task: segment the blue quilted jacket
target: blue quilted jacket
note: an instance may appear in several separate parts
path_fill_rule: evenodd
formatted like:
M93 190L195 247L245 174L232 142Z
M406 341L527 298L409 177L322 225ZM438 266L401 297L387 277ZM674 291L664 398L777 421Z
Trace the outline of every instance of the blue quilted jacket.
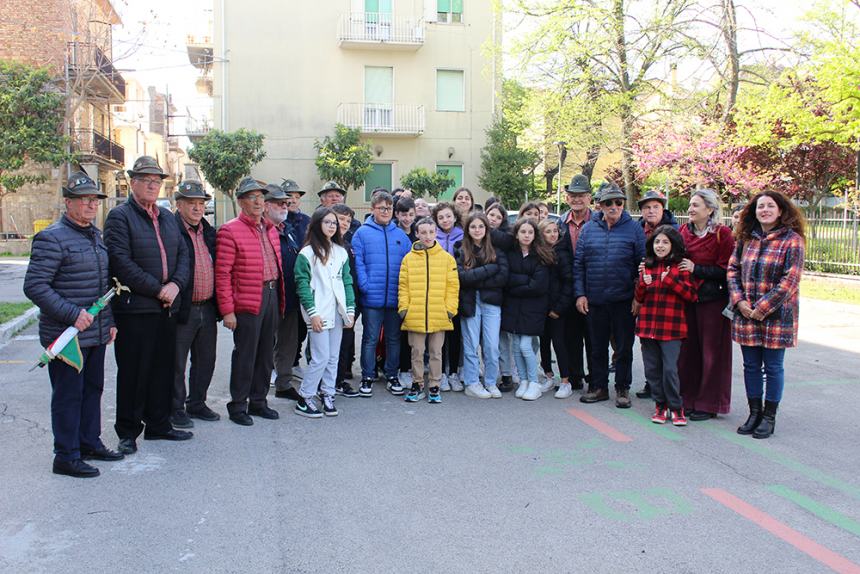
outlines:
M403 258L410 251L412 246L406 234L392 221L384 227L375 222L374 218L369 218L355 233L351 240L354 253L361 305L368 308L381 308L398 309L398 287L400 267Z
M645 236L642 227L632 219L628 212L624 211L618 222L610 228L605 224L603 212L594 212L591 221L584 226L578 238L574 260L574 297L586 296L590 304L605 304L633 300L635 281L638 275L638 266L645 255Z
M82 308L87 308L106 292L111 285L108 275L108 254L100 230L93 226L81 227L64 215L60 220L36 235L33 240L30 261L24 281L24 294L40 308L39 331L40 342L43 347L48 346L68 327L74 324ZM79 344L83 348L106 344L109 338L109 330L114 324L110 305L95 317L91 326L79 334Z

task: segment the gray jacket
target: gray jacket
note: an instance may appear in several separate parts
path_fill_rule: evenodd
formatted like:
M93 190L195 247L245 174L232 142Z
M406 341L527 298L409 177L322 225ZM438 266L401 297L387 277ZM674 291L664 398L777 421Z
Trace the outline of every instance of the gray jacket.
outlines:
M81 227L64 215L61 219L36 235L33 240L30 261L24 281L24 294L40 308L39 335L42 346L48 346L68 327L74 325L81 310L89 307L110 288L108 273L108 254L99 229L94 226ZM79 334L80 347L92 347L108 343L110 329L114 324L111 310L109 306L97 316L91 326Z

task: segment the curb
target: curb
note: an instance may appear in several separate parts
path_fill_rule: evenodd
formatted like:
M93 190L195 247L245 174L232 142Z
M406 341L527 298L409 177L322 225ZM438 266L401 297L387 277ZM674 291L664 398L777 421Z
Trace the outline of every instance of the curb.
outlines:
M35 320L38 314L38 308L34 306L22 314L0 325L0 345L7 343L19 332L26 328L31 322Z

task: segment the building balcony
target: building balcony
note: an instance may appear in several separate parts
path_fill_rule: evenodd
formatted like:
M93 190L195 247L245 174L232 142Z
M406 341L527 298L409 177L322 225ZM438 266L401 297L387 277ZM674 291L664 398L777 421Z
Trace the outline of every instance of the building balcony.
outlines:
M100 133L99 131L91 129L74 129L71 134L73 147L73 151L79 154L85 158L91 158L114 167L122 168L125 163L125 152L124 147Z
M186 122L186 136L190 139L192 143L196 143L210 132L211 127L208 119L197 119L189 115Z
M338 108L337 115L337 121L351 128L359 128L363 134L402 136L420 136L425 130L425 114L424 105L410 104L341 103Z
M395 18L389 13L358 12L346 14L341 20L338 35L340 47L348 49L380 49L410 51L418 50L424 43L425 37L424 21L412 21L400 18Z
M186 40L186 44L189 60L192 65L204 73L208 73L211 69L213 61L214 45L210 36L198 37L189 34Z
M68 42L68 59L69 77L72 84L72 89L84 94L89 94L105 99L112 104L121 104L125 102L126 83L120 72L116 69L108 56L97 46L90 43Z

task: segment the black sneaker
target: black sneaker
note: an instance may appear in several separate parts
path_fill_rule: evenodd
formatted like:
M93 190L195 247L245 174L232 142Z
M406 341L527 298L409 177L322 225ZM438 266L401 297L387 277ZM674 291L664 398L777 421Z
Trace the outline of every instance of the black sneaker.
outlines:
M403 395L405 392L402 386L399 381L398 377L389 377L387 380L386 388L392 395L399 396Z
M189 417L185 410L180 409L173 412L170 418L171 425L175 428L186 429L193 428L194 426L193 421Z
M351 380L355 377L354 376L351 369L349 371L348 369L344 376L345 378L346 379Z
M319 410L316 407L313 400L307 400L303 398L300 398L295 407L294 412L298 415L310 418L323 418L323 413Z
M406 394L405 401L408 402L417 402L421 400L425 397L425 394L422 387L417 383L413 382L410 392Z
M339 413L336 407L334 402L334 398L328 395L323 395L322 402L324 415L328 417L333 417L338 416Z
M513 382L512 376L508 375L503 375L501 382L498 386L498 389L502 392L509 392L513 390L515 386Z
M360 383L359 393L361 397L368 397L366 398L372 397L372 389L373 379L365 378Z
M299 400L300 396L295 388L289 387L283 390L275 390L275 398L282 398L295 401Z
M344 397L351 398L359 397L360 393L356 390L348 383L344 381L338 384L335 389L336 394Z

